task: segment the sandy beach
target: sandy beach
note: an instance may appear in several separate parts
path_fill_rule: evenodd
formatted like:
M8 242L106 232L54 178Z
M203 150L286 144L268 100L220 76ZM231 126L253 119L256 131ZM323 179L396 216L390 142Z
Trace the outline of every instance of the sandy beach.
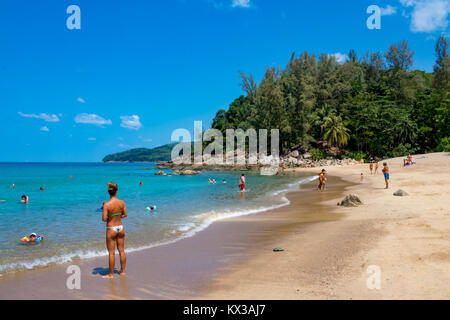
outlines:
M0 299L246 299L450 299L450 211L449 165L450 159L448 152L414 156L417 165L403 168L401 158L387 160L391 171L390 189L385 190L381 167L377 175L370 175L368 164L333 167L327 167L328 177L327 191L316 192L316 181L301 186L299 191L287 194L291 205L263 213L220 221L192 237L167 245L128 254L127 275L123 277L116 275L113 281L100 278L106 272L107 262L106 257L83 260L36 270L5 274L0 279ZM79 265L81 272L81 290L69 290L66 286L68 265ZM381 273L381 289L368 289L367 284L369 266L378 266ZM364 202L360 207L346 208L335 205L347 194L355 194ZM410 194L406 197L395 197L392 193L401 188ZM320 168L297 169L316 174ZM285 248L284 252L272 252L275 247ZM361 171L366 178L360 183Z
M337 199L325 199L320 203L334 213L343 216L340 220L316 224L304 232L297 230L281 238L277 245L287 248L285 252L276 255L267 248L266 252L255 257L243 265L230 268L228 272L216 278L214 285L202 298L235 299L450 299L450 194L449 181L450 157L448 152L414 156L415 166L403 167L401 158L387 160L391 170L390 189L385 190L383 176L380 171L377 175L369 175L369 164L327 168L329 175L338 177L355 184L346 188L345 193L357 194L365 204L355 208L337 207ZM368 289L367 280L371 274L366 271L369 266L378 266L381 273L381 289ZM401 188L409 193L408 197L395 197L392 193ZM360 173L365 174L364 183L359 183ZM304 170L316 172L316 168Z

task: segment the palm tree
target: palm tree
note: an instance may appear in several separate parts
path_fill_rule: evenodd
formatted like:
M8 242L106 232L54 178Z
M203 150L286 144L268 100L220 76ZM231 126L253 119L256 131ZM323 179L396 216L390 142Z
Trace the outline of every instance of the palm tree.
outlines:
M347 144L350 137L349 129L345 127L341 117L334 114L330 114L330 115L324 118L324 128L325 130L324 135L324 139L329 143L334 146L342 147Z

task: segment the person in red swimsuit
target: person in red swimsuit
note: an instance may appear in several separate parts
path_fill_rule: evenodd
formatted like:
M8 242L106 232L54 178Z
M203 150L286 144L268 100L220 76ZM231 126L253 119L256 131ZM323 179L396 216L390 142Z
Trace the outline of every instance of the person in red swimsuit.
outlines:
M239 187L240 191L245 191L245 174L243 173L240 179L239 183Z

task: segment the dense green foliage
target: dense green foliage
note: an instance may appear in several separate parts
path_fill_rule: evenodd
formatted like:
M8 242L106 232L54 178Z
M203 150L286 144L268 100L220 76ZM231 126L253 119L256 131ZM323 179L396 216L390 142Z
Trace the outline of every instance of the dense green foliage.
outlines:
M168 144L153 149L141 148L133 149L126 151L106 156L103 160L103 162L146 162L167 161L171 159L171 153L172 149L175 144Z
M447 53L448 44L445 37L441 35L436 46L436 63L433 74L411 69L414 54L406 41L391 45L386 53L367 53L358 59L354 50L350 51L348 61L340 65L334 57L324 54L317 57L304 51L298 58L294 54L285 69L268 68L259 86L251 76L241 74L242 88L246 93L231 103L228 110L219 110L214 118L212 127L225 133L225 129L280 129L280 146L283 152L287 152L294 146L300 145L312 149L315 141L328 141L332 146L339 147L342 153L364 156L399 156L412 152L425 152L437 150L437 146L448 144L450 116L449 73L450 60ZM320 156L317 150L314 156Z

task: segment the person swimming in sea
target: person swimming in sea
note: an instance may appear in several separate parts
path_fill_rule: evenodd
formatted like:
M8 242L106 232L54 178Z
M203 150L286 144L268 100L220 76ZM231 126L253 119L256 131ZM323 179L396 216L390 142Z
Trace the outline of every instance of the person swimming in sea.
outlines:
M127 209L124 201L117 198L118 188L117 184L110 182L108 185L108 192L110 196L110 201L104 203L103 208L102 221L106 222L106 243L109 256L109 274L102 277L111 280L114 274L115 258L115 246L117 243L117 247L120 257L120 263L121 267L119 272L120 276L125 274L126 259L126 255L124 248L125 234L122 219L127 218Z
M27 204L29 201L29 200L28 196L24 195L22 195L21 199L21 203Z

